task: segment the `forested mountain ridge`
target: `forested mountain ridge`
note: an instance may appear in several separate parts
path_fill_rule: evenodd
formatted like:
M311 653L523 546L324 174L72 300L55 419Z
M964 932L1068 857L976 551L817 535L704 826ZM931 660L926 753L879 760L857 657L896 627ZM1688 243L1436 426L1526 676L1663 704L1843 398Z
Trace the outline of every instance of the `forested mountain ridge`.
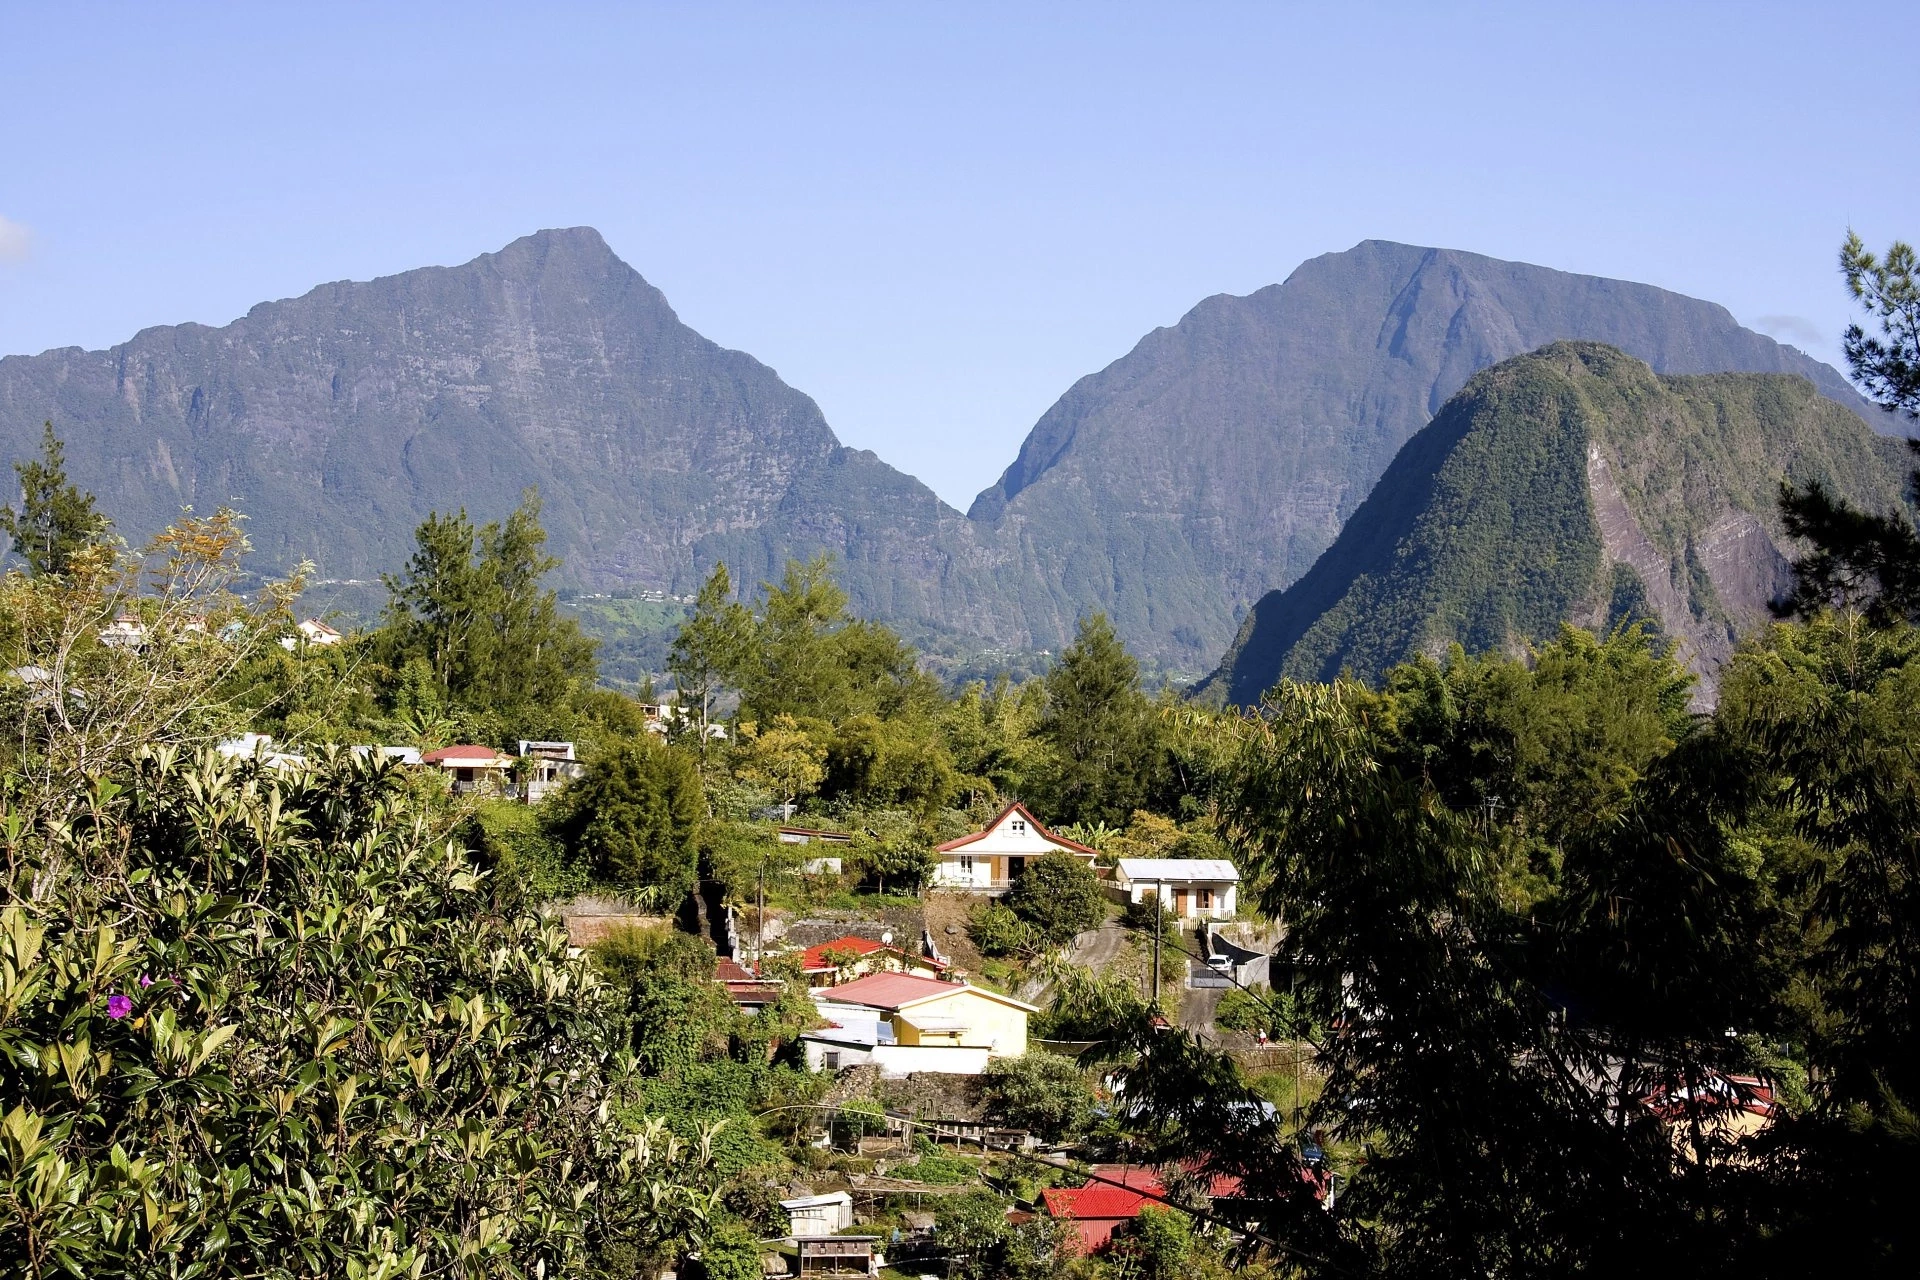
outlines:
M838 442L814 402L749 355L725 349L682 324L665 299L589 228L542 231L462 265L321 286L296 299L263 303L224 328L187 324L149 329L107 352L71 348L0 360L0 442L12 457L29 456L45 419L66 438L69 468L134 542L169 523L183 506L242 508L260 558L277 569L311 558L323 578L370 578L403 562L414 528L429 511L464 507L483 520L511 511L526 485L541 487L545 522L570 582L587 587L633 586L689 594L717 558L748 583L775 576L787 558L831 550L858 609L909 622L990 599L969 524L918 481Z
M1230 639L1242 610L1269 589L1291 584L1329 544L1400 448L1476 371L1561 338L1606 342L1669 374L1735 371L1799 373L1840 402L1866 410L1838 371L1740 326L1723 307L1655 288L1442 249L1370 241L1303 263L1286 281L1245 296L1218 295L1200 303L1174 326L1153 331L1122 359L1076 383L1040 420L1000 482L977 497L968 514L1013 539L1036 569L1023 587L1022 610L1035 634L1071 628L1074 617L1104 609L1130 645L1175 666L1210 663Z
M1778 483L1816 480L1872 511L1898 508L1902 499L1902 450L1801 378L1762 374L1660 376L1640 361L1599 343L1556 343L1478 374L1404 449L1319 562L1290 588L1270 593L1256 605L1208 686L1238 705L1252 703L1279 677L1326 680L1344 670L1375 680L1395 663L1460 642L1470 651L1509 650L1550 636L1561 622L1603 628L1628 617L1650 618L1675 640L1707 699L1739 635L1762 622L1788 580L1788 545L1778 509Z

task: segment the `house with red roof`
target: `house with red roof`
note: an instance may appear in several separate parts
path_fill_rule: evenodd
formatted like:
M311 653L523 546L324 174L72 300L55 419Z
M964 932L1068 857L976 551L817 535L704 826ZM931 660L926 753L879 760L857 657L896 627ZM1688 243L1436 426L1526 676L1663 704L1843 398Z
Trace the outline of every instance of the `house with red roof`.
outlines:
M441 769L448 774L455 793L508 794L511 789L511 774L516 758L482 745L465 744L445 747L424 753L421 758L424 765Z
M911 973L877 972L841 985L813 990L812 995L827 1026L802 1036L812 1070L835 1070L872 1063L887 1077L923 1072L978 1075L992 1056L1018 1056L1026 1052L1028 1017L1039 1009L1012 997L960 982L945 981Z
M1042 1201L1049 1216L1072 1223L1078 1239L1081 1253L1090 1255L1107 1249L1117 1230L1137 1219L1143 1206L1164 1204L1165 1190L1157 1170L1150 1167L1107 1165L1094 1165L1092 1172L1098 1176L1079 1188L1052 1188L1042 1191ZM1216 1197L1234 1196L1239 1192L1239 1180L1222 1174L1214 1177L1210 1194Z
M715 979L724 986L730 999L748 1013L755 1013L778 1000L782 989L778 982L761 978L752 970L733 959L722 957L716 961Z
M911 954L891 944L856 935L845 936L808 947L802 952L802 970L811 988L829 987L875 972L900 972L938 978L948 969L947 964L930 958Z
M937 865L933 879L934 886L988 893L1004 893L1019 877L1029 863L1051 852L1064 852L1081 859L1091 866L1098 853L1095 849L1052 833L1019 802L1005 808L984 830L940 844L935 849Z

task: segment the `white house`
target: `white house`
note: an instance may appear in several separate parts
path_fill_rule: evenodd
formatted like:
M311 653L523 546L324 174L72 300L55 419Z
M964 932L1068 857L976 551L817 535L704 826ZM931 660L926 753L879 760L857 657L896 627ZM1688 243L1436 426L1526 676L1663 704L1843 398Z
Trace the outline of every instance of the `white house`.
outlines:
M524 799L531 804L539 802L567 781L582 775L585 768L577 761L574 743L567 741L541 741L519 740L518 753L523 763Z
M986 829L936 846L938 863L933 880L935 887L957 888L989 893L1004 892L1022 873L1029 862L1053 851L1066 852L1091 865L1097 856L1097 850L1049 832L1022 804L1016 803L1003 810Z
M1230 919L1236 914L1239 873L1230 861L1219 859L1122 859L1115 864L1114 887L1123 901L1137 904L1149 897L1158 897L1174 914L1183 919Z
M471 793L505 795L511 790L511 773L516 760L485 745L461 744L426 752L422 755L422 764L439 768L449 775L455 794Z

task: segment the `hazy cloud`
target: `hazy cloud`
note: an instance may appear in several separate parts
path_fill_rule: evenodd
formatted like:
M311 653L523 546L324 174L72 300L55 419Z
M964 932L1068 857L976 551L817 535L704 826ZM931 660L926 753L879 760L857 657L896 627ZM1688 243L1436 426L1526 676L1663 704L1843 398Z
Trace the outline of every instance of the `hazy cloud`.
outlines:
M25 225L0 216L0 262L16 262L25 259L29 251L31 239L31 230Z
M1829 344L1833 338L1814 322L1804 317L1795 315L1764 315L1757 318L1755 327L1768 335L1804 348L1818 348Z

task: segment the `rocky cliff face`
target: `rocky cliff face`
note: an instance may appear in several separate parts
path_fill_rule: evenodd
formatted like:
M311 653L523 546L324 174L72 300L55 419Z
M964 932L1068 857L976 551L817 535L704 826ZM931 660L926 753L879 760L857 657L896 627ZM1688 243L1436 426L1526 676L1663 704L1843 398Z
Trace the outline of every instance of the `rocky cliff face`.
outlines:
M311 558L324 578L368 578L404 562L415 525L430 511L464 507L480 520L508 511L527 485L540 485L551 542L575 584L688 591L718 557L750 581L776 572L787 556L828 549L844 560L843 578L861 610L898 620L985 608L992 591L968 522L919 483L865 452L841 448L815 404L749 355L721 348L681 323L663 296L586 228L536 233L458 267L424 269L363 283L330 283L296 299L262 304L225 328L188 325L150 329L111 351L60 350L0 360L0 446L17 458L34 449L40 422L51 418L68 441L70 469L134 539L160 528L183 507L244 509L259 556L277 568Z
M1775 503L1779 482L1818 479L1873 510L1902 503L1902 451L1801 377L1751 374L1664 376L1615 349L1592 343L1559 343L1478 374L1402 451L1326 553L1293 585L1259 600L1207 688L1238 704L1252 704L1277 678L1328 679L1344 670L1375 680L1392 664L1459 643L1470 651L1518 650L1566 622L1603 629L1629 617L1648 617L1675 641L1707 701L1738 637L1767 619L1767 606L1786 583L1789 551Z
M1559 339L1588 339L1616 346L1665 373L1743 371L1799 373L1845 404L1861 402L1836 371L1737 324L1723 308L1644 285L1577 275L1452 251L1370 241L1302 264L1285 282L1246 296L1210 297L1170 329L1156 330L1110 367L1081 380L1040 420L998 485L977 497L969 515L1009 537L1035 564L1023 604L1037 634L1062 635L1080 614L1105 608L1131 643L1174 665L1212 660L1249 602L1296 579L1331 542L1403 444L1479 369Z

